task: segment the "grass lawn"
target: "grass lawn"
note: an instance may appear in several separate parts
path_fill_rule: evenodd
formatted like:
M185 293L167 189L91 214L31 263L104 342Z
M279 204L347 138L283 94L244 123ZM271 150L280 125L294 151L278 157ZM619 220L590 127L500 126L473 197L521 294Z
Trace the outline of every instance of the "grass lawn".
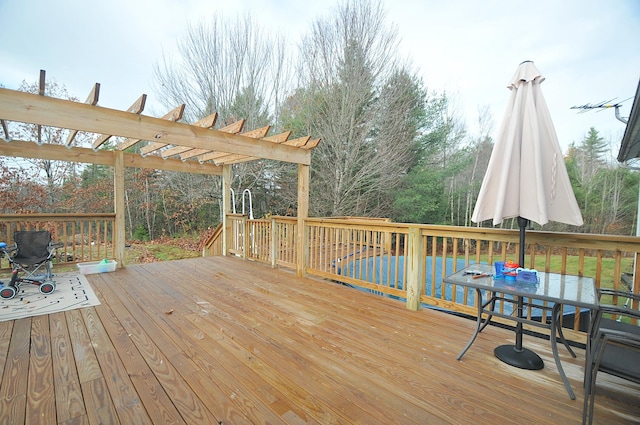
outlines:
M614 258L601 258L601 267L600 286L606 288L613 288L616 276L619 282L622 290L623 284L620 275L615 276L616 270ZM586 276L596 277L597 273L597 258L593 257L585 257L583 275ZM579 268L579 257L570 255L567 259L566 270L567 274L578 274ZM562 258L559 256L551 256L549 270L552 272L560 272L562 269ZM621 258L621 264L620 273L627 272L633 272L633 258ZM536 269L541 270L545 270L546 264L546 258L536 258Z
M175 239L167 239L161 241L143 242L135 242L127 244L126 253L127 264L155 262L160 261L168 261L187 258L193 258L202 256L201 252L198 248L197 241L193 241L185 238Z

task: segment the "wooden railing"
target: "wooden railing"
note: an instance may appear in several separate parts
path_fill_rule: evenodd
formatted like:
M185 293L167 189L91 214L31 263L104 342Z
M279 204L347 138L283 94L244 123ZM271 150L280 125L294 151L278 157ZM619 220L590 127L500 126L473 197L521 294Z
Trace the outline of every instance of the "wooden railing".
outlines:
M382 295L405 300L409 309L426 305L475 316L475 299L471 292L443 283L446 276L469 264L482 262L491 264L496 261L517 260L519 247L519 232L515 230L392 223L387 220L358 218L309 218L305 220L305 250L301 253L296 252L297 219L293 217L272 217L268 219L250 220L245 215L229 215L228 253L277 266L295 269L299 258L303 259L305 273L352 285ZM626 289L621 275L628 273L636 293L640 288L640 273L634 273L634 264L640 250L640 237L526 231L526 267L548 272L566 273L594 277L597 287ZM115 258L115 248L112 242L116 214L47 214L7 215L0 215L0 242L12 243L15 230L50 230L54 241L63 244L57 250L54 266ZM220 237L208 240L209 248L203 255L215 255L221 252ZM577 330L581 328L579 308L570 324L563 324ZM0 269L9 269L7 259L0 259Z
M496 261L517 260L519 249L519 230L391 223L387 221L356 218L310 218L305 221L305 273L352 285L382 295L405 300L409 309L424 305L476 316L475 293L443 283L446 276L467 265L480 262L492 264ZM597 287L624 288L622 273L632 273L636 292L640 289L639 274L634 274L634 262L640 250L640 237L635 237L532 231L526 231L525 267L545 271L594 277ZM246 258L279 266L294 268L299 254L295 252L296 219L289 217L274 217L268 220L249 220L245 217L233 217L235 231L231 238L236 241L231 252ZM574 314L565 316L564 326L577 330L584 329L584 313L577 309ZM539 320L548 319L545 312ZM411 293L420 294L413 299Z
M204 241L202 248L202 256L212 256L223 255L223 246L222 241L223 227L221 223L208 235L208 239Z
M96 261L115 258L115 248L112 242L115 219L115 214L26 214L22 215L6 214L0 214L0 242L13 243L14 232L18 230L47 230L51 232L53 241L62 244L56 251L56 256L53 263L55 267L75 264L81 262ZM0 270L9 270L8 261L4 258L0 258Z
M231 230L228 245L230 254L257 261L285 267L295 268L297 259L295 248L295 234L297 227L296 218L292 217L277 216L269 219L249 220L246 215L231 214L227 216Z

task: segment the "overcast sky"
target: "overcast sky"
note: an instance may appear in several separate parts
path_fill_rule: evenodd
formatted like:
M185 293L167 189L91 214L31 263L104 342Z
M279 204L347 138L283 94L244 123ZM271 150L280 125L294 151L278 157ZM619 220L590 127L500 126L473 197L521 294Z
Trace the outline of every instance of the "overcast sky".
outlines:
M473 135L480 106L488 105L493 116L495 136L510 94L506 86L521 61L532 60L547 79L541 86L564 151L571 142L579 143L592 125L611 143L616 155L625 125L615 119L613 109L579 114L570 107L611 100L622 103L621 114L628 117L637 86L640 76L640 0L539 0L534 2L513 0L384 0L388 24L397 26L401 40L401 55L411 59L430 90L446 91L454 97L456 108ZM247 11L265 28L285 34L294 48L315 19L330 15L339 1L263 0L0 0L0 86L16 90L24 79L30 83L38 81L40 68L46 70L48 78L66 86L70 94L84 101L95 81L101 83L100 106L126 110L143 92L150 96L145 114L159 116L166 112L153 105L155 94L151 89L153 66L166 53L172 51L189 23L196 23L219 11L228 19Z

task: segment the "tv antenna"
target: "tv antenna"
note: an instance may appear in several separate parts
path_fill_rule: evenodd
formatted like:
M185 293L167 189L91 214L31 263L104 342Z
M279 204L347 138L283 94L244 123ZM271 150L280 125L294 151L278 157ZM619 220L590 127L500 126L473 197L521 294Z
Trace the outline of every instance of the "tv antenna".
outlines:
M582 113L595 109L599 109L600 110L614 108L615 110L615 117L620 121L627 124L629 118L625 118L620 115L619 109L622 103L632 98L631 97L620 102L612 103L616 98L610 100L601 102L594 104L590 103L578 106L573 106L569 109L578 109Z

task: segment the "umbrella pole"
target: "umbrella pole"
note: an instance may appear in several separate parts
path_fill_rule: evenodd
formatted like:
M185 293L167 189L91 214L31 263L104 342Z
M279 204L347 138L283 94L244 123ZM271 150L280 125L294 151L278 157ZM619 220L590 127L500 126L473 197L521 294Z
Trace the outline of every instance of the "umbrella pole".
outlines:
M523 369L534 370L538 370L543 368L544 364L541 358L534 352L528 349L522 347L523 329L522 321L518 321L516 327L516 341L515 345L503 345L495 348L494 351L495 356L507 364ZM529 220L518 216L518 222L520 233L519 262L519 267L524 267L525 233L526 226L529 224ZM517 302L517 318L523 318L523 301L522 297L518 297Z

